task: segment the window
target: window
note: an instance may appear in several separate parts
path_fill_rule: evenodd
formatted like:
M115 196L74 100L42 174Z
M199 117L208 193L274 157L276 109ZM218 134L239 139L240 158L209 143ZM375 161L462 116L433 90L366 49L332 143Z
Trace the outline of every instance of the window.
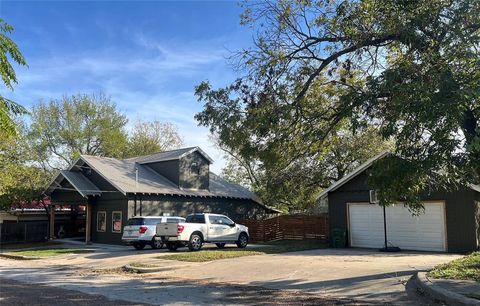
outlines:
M162 218L145 218L144 221L143 225L155 225L159 223L161 223Z
M121 233L122 229L122 212L120 211L113 211L112 214L112 232L117 233Z
M132 226L134 226L143 225L144 221L144 219L142 218L132 218L128 220L127 225Z
M200 167L198 163L197 162L193 162L191 165L191 173L198 175L200 174Z
M221 219L221 217L219 216L210 215L209 218L209 222L212 224L222 224Z
M184 219L182 218L167 218L167 221L165 222L170 223L177 223L184 222Z
M200 214L195 214L187 216L186 221L186 223L205 223L205 216Z
M106 212L104 211L98 211L97 214L97 232L105 232L106 230Z
M227 217L223 216L220 216L219 218L221 223L219 223L225 225L229 226L233 226L235 224L232 220Z
M222 216L216 216L212 215L208 217L211 224L225 225L230 226L234 225L234 222L230 219L228 217Z

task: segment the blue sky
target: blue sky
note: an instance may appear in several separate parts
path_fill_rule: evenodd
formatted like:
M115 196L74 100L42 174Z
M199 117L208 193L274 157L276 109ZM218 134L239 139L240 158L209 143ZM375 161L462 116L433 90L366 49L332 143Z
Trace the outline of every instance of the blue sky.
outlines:
M208 130L198 126L193 117L202 108L193 95L194 86L203 80L209 80L215 87L222 86L235 79L235 74L225 58L233 51L250 45L252 33L249 28L240 26L239 19L242 9L235 1L190 2L140 1L4 1L0 1L0 16L16 28L12 36L27 60L28 68L16 67L18 82L13 92L2 89L2 94L28 107L42 100L60 97L65 94L103 92L111 96L121 111L127 114L132 124L136 119L170 121L177 125L187 145L199 145L216 161L211 169L218 172L223 165L222 154L208 141Z

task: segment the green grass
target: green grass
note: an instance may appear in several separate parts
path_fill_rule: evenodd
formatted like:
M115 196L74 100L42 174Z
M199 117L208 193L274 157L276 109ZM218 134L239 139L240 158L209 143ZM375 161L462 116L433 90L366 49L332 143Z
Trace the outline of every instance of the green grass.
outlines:
M91 253L94 251L90 250L79 249L61 248L52 248L50 249L37 249L33 250L15 251L7 253L6 254L12 255L16 255L32 257L50 257L54 256L72 254Z
M474 252L469 255L459 259L454 260L448 263L437 266L431 271L427 273L427 277L438 278L452 279L465 280L471 280L475 281L480 282L480 252Z
M8 244L1 244L0 246L0 250L10 250L26 248L31 248L49 246L58 245L63 243L59 242L53 241L48 241L46 242L34 242L28 243Z
M157 267L157 265L141 263L139 262L132 262L134 263L130 263L129 266L137 268L152 268Z
M480 294L474 293L470 293L465 295L467 296L467 297L480 300Z
M196 252L185 252L157 257L160 259L174 260L190 262L202 262L239 257L256 255L271 254L299 251L323 248L327 247L326 244L318 241L310 240L301 241L293 240L283 240L278 241L262 243L263 247L257 247L249 249L228 248L224 249L215 249L203 250Z

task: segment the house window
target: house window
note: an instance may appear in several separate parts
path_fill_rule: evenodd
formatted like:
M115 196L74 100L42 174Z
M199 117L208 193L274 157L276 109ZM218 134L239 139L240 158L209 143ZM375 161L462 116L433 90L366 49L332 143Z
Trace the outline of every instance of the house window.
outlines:
M121 233L122 229L122 212L120 211L113 211L112 214L112 232L117 233Z
M193 164L192 162L191 169L191 173L198 175L200 174L200 167L198 163L194 162Z
M106 230L106 211L101 211L97 212L97 232L105 232Z

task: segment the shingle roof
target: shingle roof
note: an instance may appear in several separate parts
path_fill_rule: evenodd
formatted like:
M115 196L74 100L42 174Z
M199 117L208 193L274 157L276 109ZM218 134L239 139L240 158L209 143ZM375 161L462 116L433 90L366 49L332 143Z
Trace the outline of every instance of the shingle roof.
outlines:
M387 156L393 154L388 151L384 151L379 154L371 158L357 168L353 171L345 176L341 179L335 182L330 186L322 191L316 198L319 199L327 196L329 192L332 192L339 188L373 165L376 161L381 159ZM469 184L468 187L477 192L480 192L480 185Z
M166 151L144 156L136 157L128 159L126 160L132 160L138 163L143 164L163 161L176 160L186 155L197 151L203 156L211 163L214 161L202 150L198 147L188 147L174 150Z
M166 178L153 170L145 164L138 164L135 159L119 160L114 158L100 157L96 156L82 155L80 158L94 170L121 192L125 194L130 193L164 194L175 195L213 197L223 197L245 199L250 199L261 204L261 200L253 193L240 185L231 183L211 172L209 177L210 181L208 190L198 189L182 189ZM136 169L138 169L138 181L136 181Z

